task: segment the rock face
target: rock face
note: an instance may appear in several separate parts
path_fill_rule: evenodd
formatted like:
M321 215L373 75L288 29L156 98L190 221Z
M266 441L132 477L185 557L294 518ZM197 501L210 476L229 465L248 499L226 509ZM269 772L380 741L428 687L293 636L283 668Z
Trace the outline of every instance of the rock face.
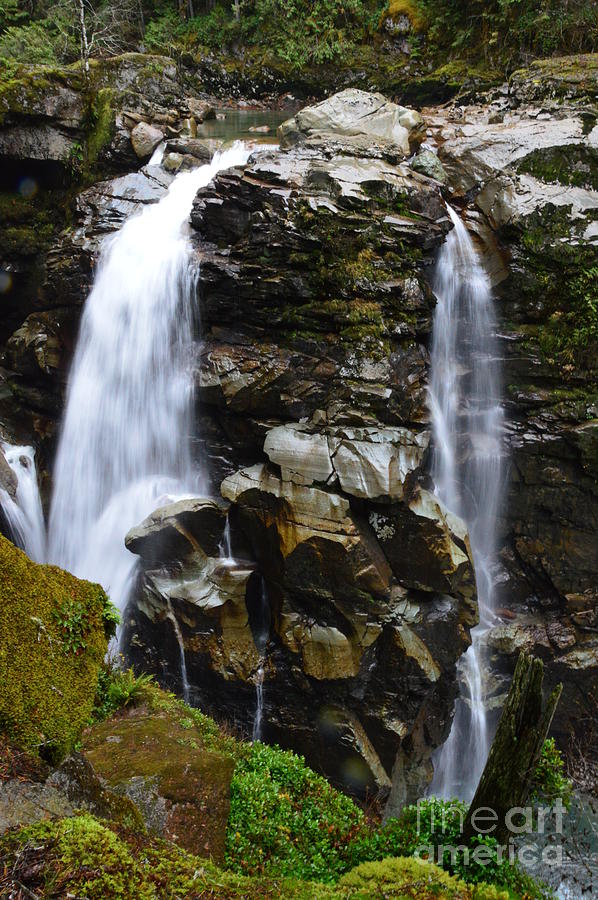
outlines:
M598 57L540 61L514 74L509 95L498 95L490 106L464 109L427 118L430 137L457 193L465 193L495 228L495 241L510 264L507 270L496 269L496 290L504 356L508 446L511 461L510 482L504 504L503 587L500 602L514 618L495 628L490 636L490 663L495 673L511 673L521 647L543 658L549 687L563 680L565 692L552 725L563 747L583 737L585 720L592 717L598 685L598 642L595 634L598 506L598 397L595 386L598 369L598 327L595 271L598 264L598 148L596 127L595 86ZM483 238L479 215L469 220ZM505 686L498 679L494 688L499 695Z
M157 512L128 535L128 545L141 558L140 586L126 623L132 658L180 690L184 661L193 700L251 729L258 681L263 679L265 736L305 751L311 763L347 784L387 786L393 772L402 799L417 795L428 773L430 751L447 733L455 690L455 667L476 617L472 570L465 530L434 499L429 481L428 349L434 302L426 274L449 227L443 197L450 196L480 240L497 292L504 357L511 472L501 531L502 620L490 638L491 704L498 705L519 646L528 646L546 662L548 682L565 679L565 697L554 724L562 740L591 711L598 674L595 628L598 506L595 284L598 220L595 59L534 63L482 104L424 111L424 116L362 91L349 90L299 113L281 128L281 148L254 154L245 168L222 173L197 195L191 216L199 273L198 310L204 332L194 351L197 415L194 449L208 464L217 501L195 498ZM168 137L167 154L173 173L203 162L216 147L192 135L206 101L194 89L183 99L178 74L169 61L155 60L156 78L143 68L148 58L132 55L98 74L98 93L112 85L97 157L114 177L79 193L69 231L39 212L0 208L4 236L0 262L12 285L3 296L0 416L24 442L50 443L62 405L65 376L101 240L144 204L159 200L173 176L160 167L120 174L138 163L129 134L153 126ZM84 139L74 83L39 96L22 87L23 97L2 95L2 161L40 165L34 145L63 176L72 162L70 147ZM227 512L235 565L220 554ZM0 483L11 488L11 478L0 468Z
M256 711L256 684L263 684L263 736L305 753L309 761L336 780L357 790L389 788L397 756L420 760L420 781L410 787L412 797L429 776L431 751L446 735L455 691L454 665L470 641L468 632L477 615L473 572L465 530L427 491L426 341L434 303L423 273L448 227L439 185L400 162L424 135L419 116L378 97L351 90L304 112L282 127L283 149L256 153L243 169L224 172L198 194L192 212L200 270L199 297L204 338L196 359L199 433L212 460L212 477L229 505L228 520L236 565L216 553L210 527L194 527L195 540L179 543L183 510L162 510L128 536L128 547L141 555L143 571L137 596L128 613L127 632L132 660L181 687L182 647L187 678L198 701L251 729ZM150 539L174 548L162 554L151 548ZM203 504L187 500L193 518Z

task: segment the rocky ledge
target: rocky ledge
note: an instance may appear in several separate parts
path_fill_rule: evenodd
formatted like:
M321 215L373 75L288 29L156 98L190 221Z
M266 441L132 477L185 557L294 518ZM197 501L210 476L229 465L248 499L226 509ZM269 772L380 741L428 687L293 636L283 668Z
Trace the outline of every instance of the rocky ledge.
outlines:
M128 547L142 557L143 575L129 614L127 642L133 661L181 686L182 653L187 678L200 703L252 728L258 687L263 697L263 736L304 753L317 768L358 791L390 788L393 769L401 772L401 790L415 798L430 774L430 753L447 735L455 692L455 663L469 644L469 628L477 619L474 578L465 528L429 492L425 472L429 440L425 399L426 345L434 303L424 273L448 227L439 183L411 168L407 161L426 135L421 116L375 95L349 90L299 114L280 129L281 148L255 153L245 168L223 172L196 196L191 219L196 232L203 339L197 355L198 436L226 505L190 500L159 511L128 536ZM218 552L227 515L232 549Z

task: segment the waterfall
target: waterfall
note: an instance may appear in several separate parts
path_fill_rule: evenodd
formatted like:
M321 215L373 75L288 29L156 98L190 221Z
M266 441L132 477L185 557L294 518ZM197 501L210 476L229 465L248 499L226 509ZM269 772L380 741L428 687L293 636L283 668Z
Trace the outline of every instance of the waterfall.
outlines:
M448 211L454 226L442 247L436 267L433 289L438 301L434 316L429 397L435 448L432 471L437 495L449 509L464 519L468 526L476 574L480 622L472 631L472 643L460 664L462 695L457 701L453 725L448 739L436 754L434 779L429 792L446 797L459 796L466 800L472 798L487 758L491 738L485 706L482 655L486 634L493 621L498 512L503 491L504 467L502 442L503 424L500 366L497 350L496 326L489 278L481 265L470 235L458 215L449 206Z
M252 627L254 641L260 655L260 660L255 674L256 704L252 734L252 741L258 741L262 739L263 705L263 691L266 657L266 652L270 631L270 609L265 579L262 577L258 604Z
M27 446L13 446L5 442L1 448L8 464L16 476L17 484L15 500L4 490L0 488L0 506L10 530L14 543L25 551L30 558L36 562L44 562L46 553L46 530L39 491L34 448Z
M262 734L263 706L263 690L264 670L263 665L260 665L256 673L255 681L256 687L256 709L252 733L252 741L260 741Z
M246 162L251 152L239 143L214 157L212 163L177 176L165 197L128 220L118 233L104 241L95 281L86 303L70 377L54 475L54 487L49 522L49 559L78 576L100 582L123 611L136 568L136 557L123 546L127 531L170 498L202 490L201 477L193 470L189 439L192 429L193 386L189 355L193 337L196 274L191 265L187 223L195 193L220 170Z
M227 516L222 539L219 545L219 558L226 564L233 564L235 561L232 552L231 534L230 521L228 515Z
M181 681L183 696L183 700L188 704L190 696L190 686L188 681L185 652L184 643L182 634L179 623L175 615L170 599L168 599L168 606L167 617L173 626L173 630L179 647L180 671Z

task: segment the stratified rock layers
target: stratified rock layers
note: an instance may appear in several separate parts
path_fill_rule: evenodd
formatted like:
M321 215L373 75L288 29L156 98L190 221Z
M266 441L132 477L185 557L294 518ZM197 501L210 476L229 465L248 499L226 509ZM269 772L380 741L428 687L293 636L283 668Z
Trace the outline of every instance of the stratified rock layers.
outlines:
M188 679L201 703L252 727L258 678L263 678L264 736L304 753L317 768L354 789L388 788L397 754L420 760L420 790L429 773L429 754L447 733L455 690L455 663L469 643L469 626L476 621L475 585L465 529L426 490L426 339L434 303L423 274L448 226L438 183L412 171L403 160L424 136L420 117L379 97L349 90L300 115L281 130L286 149L256 153L244 169L224 172L196 197L191 220L199 234L200 300L204 338L197 357L198 433L211 458L212 472L227 502L235 564L216 555L208 531L162 562L149 549L153 525L145 523L145 545L131 533L127 545L142 556L144 574L128 627L132 658L178 682L181 655L171 617L178 621ZM183 511L155 514L172 548L172 513L182 527Z

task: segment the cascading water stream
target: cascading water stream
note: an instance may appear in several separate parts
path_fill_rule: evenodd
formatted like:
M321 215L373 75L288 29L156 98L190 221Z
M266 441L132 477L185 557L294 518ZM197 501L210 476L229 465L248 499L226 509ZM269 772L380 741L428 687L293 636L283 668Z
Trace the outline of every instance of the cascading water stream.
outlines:
M167 617L172 625L179 649L181 683L184 702L189 702L190 692L190 686L188 681L185 651L183 638L179 623L174 613L170 599L168 599L168 606Z
M256 698L256 706L252 734L252 741L258 741L262 739L262 733L264 702L264 681L266 658L266 652L270 631L270 609L265 580L262 577L258 608L253 630L254 641L260 655L260 660L255 674Z
M195 193L220 170L245 163L251 152L240 143L215 156L211 164L177 176L163 199L127 221L118 233L105 242L94 285L85 305L77 347L69 380L66 406L54 474L54 488L49 523L49 560L78 575L102 583L116 605L124 610L137 560L124 546L125 533L158 506L177 496L202 491L201 476L193 470L189 438L192 428L193 387L188 355L192 343L196 274L191 265L187 223Z
M224 564L232 565L235 561L232 552L231 530L229 518L227 514L226 523L223 532L223 536L219 546L219 556Z
M16 494L14 499L4 490L0 488L0 506L9 527L14 542L25 551L30 558L36 562L44 562L46 554L46 531L41 501L39 492L34 449L28 446L15 446L5 443L1 448L7 462L17 478Z
M460 664L462 695L457 701L453 725L448 739L436 754L434 779L429 792L441 796L471 799L486 761L491 738L485 705L482 654L486 634L493 621L498 513L504 486L503 421L500 368L497 350L496 327L490 284L466 227L450 206L448 211L454 227L448 235L437 262L433 287L438 302L434 317L429 397L435 448L432 473L437 495L447 507L467 522L476 574L480 622L472 631L472 643Z

